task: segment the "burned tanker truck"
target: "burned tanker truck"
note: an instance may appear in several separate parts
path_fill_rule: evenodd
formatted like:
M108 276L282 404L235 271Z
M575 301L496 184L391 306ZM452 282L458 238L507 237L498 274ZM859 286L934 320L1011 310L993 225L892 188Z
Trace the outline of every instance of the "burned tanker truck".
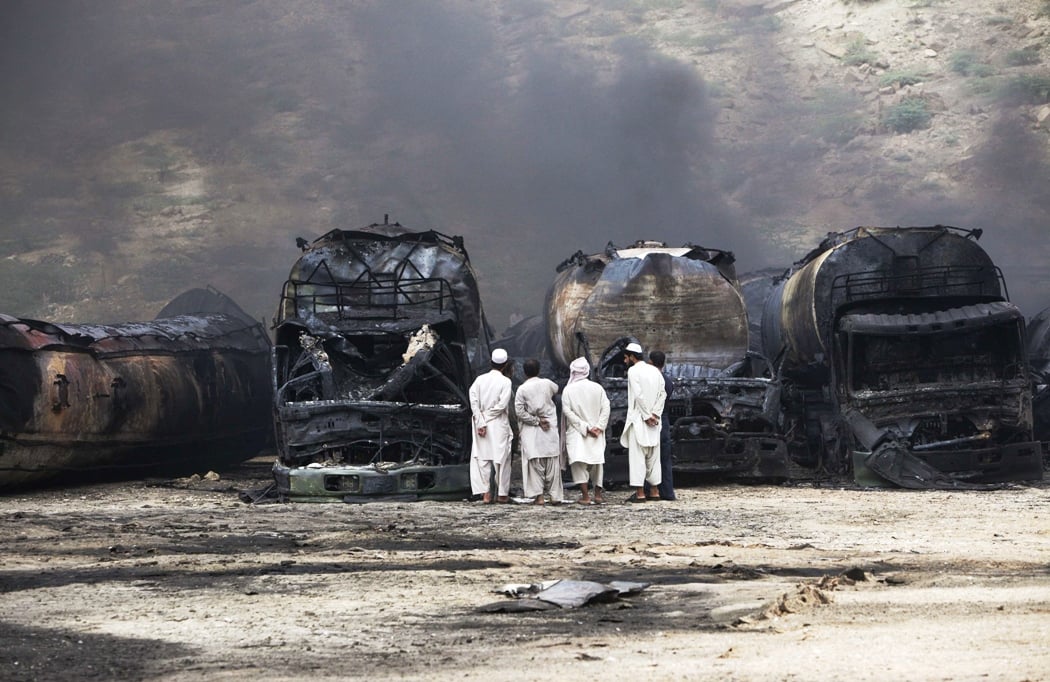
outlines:
M1043 445L1044 469L1049 459L1047 449L1050 444L1050 308L1045 308L1030 319L1027 326L1027 343L1029 366L1033 382L1033 417L1035 438Z
M468 389L479 370L488 370L490 332L484 317L475 274L461 239L432 231L414 232L387 221L357 230L333 230L311 243L299 240L303 251L284 286L274 323L275 341L272 363L277 454L274 472L280 498L295 501L350 501L381 496L420 498L460 495L469 490L470 411Z
M762 336L767 355L780 358L785 426L795 458L835 474L853 474L857 482L917 488L957 488L997 482L1038 479L1042 476L1040 445L1033 441L1032 390L1027 369L1024 316L1008 300L1001 272L977 242L981 231L939 226L906 228L864 227L830 235L770 288L763 307Z
M666 373L674 380L674 389L665 406L671 422L674 472L781 480L788 475L787 449L778 429L779 383L761 354L748 352L748 318L736 278L732 253L689 245L675 248L660 242L640 241L623 250L610 244L602 253L588 255L578 252L561 264L545 301L550 360L563 372L575 357L586 357L594 369L591 375L606 388L613 408L607 433L606 478L613 482L626 482L627 454L619 443L627 412L627 384L623 350L630 341L638 341L647 351L662 350L667 354Z
M30 486L68 484L145 475L186 475L232 465L257 455L272 435L269 372L271 344L264 327L217 290L193 288L172 300L152 321L115 324L60 324L0 315L0 490L15 490Z

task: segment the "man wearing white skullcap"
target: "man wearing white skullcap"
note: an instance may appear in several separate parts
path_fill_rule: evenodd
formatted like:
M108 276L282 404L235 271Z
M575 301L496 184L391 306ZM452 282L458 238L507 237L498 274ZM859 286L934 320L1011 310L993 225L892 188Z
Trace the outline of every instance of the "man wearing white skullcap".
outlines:
M472 491L474 495L482 494L484 503L492 503L491 479L494 472L497 485L496 501L503 503L508 502L511 476L511 450L512 434L509 418L509 409L512 393L511 379L505 374L510 362L505 349L496 348L491 355L491 371L476 377L469 390L469 398L472 414L472 444L470 464L470 474Z
M562 395L562 408L564 421L565 447L571 469L573 482L580 486L581 496L578 502L585 505L591 502L590 487L593 486L595 504L603 503L603 483L606 443L605 432L610 414L610 402L603 387L589 378L590 366L585 357L579 357L570 364L570 377Z
M627 345L624 351L628 383L628 408L625 426L620 439L621 446L628 449L628 456L630 485L637 490L629 500L633 502L644 502L646 498L643 485L647 482L651 485L650 499L660 499L657 487L661 481L660 446L660 416L663 411L666 398L665 382L662 373L654 366L642 361L643 350L639 344L631 342Z

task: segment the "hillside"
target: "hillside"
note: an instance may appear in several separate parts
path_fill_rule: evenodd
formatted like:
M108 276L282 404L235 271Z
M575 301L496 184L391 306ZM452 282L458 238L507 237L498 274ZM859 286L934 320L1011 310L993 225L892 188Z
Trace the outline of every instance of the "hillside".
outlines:
M31 2L5 3L0 80L9 96L0 112L0 280L3 312L59 321L113 321L149 318L171 297L188 287L210 282L258 317L270 318L300 237L312 239L335 227L358 227L389 215L409 227L463 235L481 279L492 325L537 312L555 266L571 253L647 238L733 249L741 271L792 262L826 233L866 224L952 224L985 230L982 243L1002 266L1015 301L1030 315L1049 304L1050 258L1041 236L1049 214L1050 72L1044 60L1050 35L1050 3L1043 0L687 0L356 2L349 6L317 0L165 3L78 1L54 7Z

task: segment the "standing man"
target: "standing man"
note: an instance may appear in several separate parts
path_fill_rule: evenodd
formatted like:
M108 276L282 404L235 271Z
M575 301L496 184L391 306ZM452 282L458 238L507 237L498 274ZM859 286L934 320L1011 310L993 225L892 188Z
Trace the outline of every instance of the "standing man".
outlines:
M661 414L660 453L661 481L658 487L658 499L674 501L676 497L673 481L673 458L670 434L671 423L667 416L666 401L665 408ZM650 353L650 363L659 370L663 376L667 399L671 397L673 390L673 380L664 372L666 357L665 352L653 349ZM648 495L650 486L646 486L646 492Z
M603 504L603 483L606 443L605 432L610 414L610 403L603 386L589 379L590 367L585 357L579 357L570 364L570 378L563 392L562 409L565 425L565 444L573 482L580 486L581 496L577 502L588 505L591 501L589 486L593 486L593 500L595 504Z
M472 444L470 466L471 487L474 495L483 494L483 503L490 504L493 500L491 481L494 472L497 485L497 502L504 503L508 502L511 477L511 454L512 433L509 418L509 409L512 392L511 379L504 374L509 358L505 349L496 348L491 355L491 370L475 379L469 390L469 398L472 414Z
M625 426L620 439L621 446L628 449L630 485L635 488L635 494L629 499L633 502L644 502L646 498L644 485L647 481L652 488L650 499L659 499L658 485L661 481L660 450L660 416L663 411L666 398L664 377L657 368L642 361L643 350L639 344L632 342L624 350L628 384L628 408Z
M540 364L538 360L530 358L524 362L523 369L526 379L516 390L514 405L519 428L524 496L534 498L534 504L544 504L544 494L549 495L552 503L561 503L563 499L563 488L560 463L560 439L557 424L557 413L553 398L559 387L551 380L539 377Z

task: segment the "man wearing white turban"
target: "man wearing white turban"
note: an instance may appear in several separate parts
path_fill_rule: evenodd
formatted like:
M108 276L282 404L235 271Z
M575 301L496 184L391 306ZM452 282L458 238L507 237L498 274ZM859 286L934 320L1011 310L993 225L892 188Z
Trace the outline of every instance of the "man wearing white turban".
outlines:
M628 449L628 456L630 485L637 490L629 500L633 502L644 502L646 498L643 485L647 482L651 485L650 499L659 499L658 485L661 481L660 448L661 415L666 399L665 380L659 369L642 361L643 350L639 344L631 342L626 347L624 353L627 366L628 398L626 421L620 440L621 446Z
M579 357L570 364L570 378L563 392L562 405L565 446L571 469L573 482L580 486L581 496L578 502L585 505L591 502L590 487L593 486L594 495L593 502L599 504L603 503L603 481L606 443L605 432L610 414L610 402L602 386L589 379L590 367L586 358Z
M523 371L526 379L517 389L514 400L515 412L519 426L519 430L524 496L533 499L535 504L544 504L544 493L548 495L553 503L560 504L563 499L563 488L560 462L561 448L556 409L553 399L558 390L558 385L549 379L539 377L540 364L538 360L531 358L523 362Z
M512 432L509 419L509 409L512 393L511 379L505 374L509 366L508 353L503 349L495 349L491 355L491 370L475 379L469 390L469 398L472 414L472 444L470 464L470 474L472 491L474 495L483 494L483 503L491 503L493 499L490 481L494 472L497 485L497 501L503 503L508 502L511 477L511 454Z

